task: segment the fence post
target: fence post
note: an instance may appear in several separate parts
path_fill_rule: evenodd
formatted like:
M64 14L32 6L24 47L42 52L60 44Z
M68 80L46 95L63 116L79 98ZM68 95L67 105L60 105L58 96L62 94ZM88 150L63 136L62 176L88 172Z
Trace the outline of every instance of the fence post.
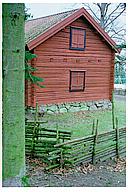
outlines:
M119 134L118 121L117 116L116 119L116 155L118 159L119 157Z
M95 133L94 138L94 142L92 156L92 163L95 164L96 160L95 162L96 150L96 146L98 135L98 119L97 119Z
M112 92L112 119L113 129L115 129L115 120L114 107L114 92Z
M35 124L38 120L38 103L36 101L36 107L35 120Z
M95 120L93 119L92 131L92 135L94 135L95 124Z
M58 124L56 124L56 132L57 130L56 135L56 139L58 145L59 142L59 133Z
M60 166L62 170L64 168L64 164L63 153L63 147L61 148L60 157Z
M38 119L38 104L36 101L36 106L35 119L33 131L32 140L31 151L31 155L33 158L35 150L35 146L36 138L38 139L38 132L37 127L40 125L38 124L37 126Z

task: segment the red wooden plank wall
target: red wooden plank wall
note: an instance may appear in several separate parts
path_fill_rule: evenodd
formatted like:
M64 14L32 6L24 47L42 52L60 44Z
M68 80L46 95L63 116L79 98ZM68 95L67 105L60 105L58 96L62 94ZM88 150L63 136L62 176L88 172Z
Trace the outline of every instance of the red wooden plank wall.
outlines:
M114 63L114 52L106 43L97 33L82 17L74 22L69 26L62 30L52 37L34 49L34 53L38 56L34 61L34 65L38 70L35 74L45 79L44 84L47 88L41 88L34 85L34 87L29 89L26 104L35 107L35 103L36 101L40 104L38 105L45 104L60 103L64 102L83 101L95 100L106 99L111 99L111 94L113 87L113 83L114 75L113 77ZM70 26L76 27L80 27L86 30L86 47L84 51L72 50L69 49L70 39ZM85 87L84 92L69 92L69 86L70 70L86 70ZM31 94L29 93L31 89Z

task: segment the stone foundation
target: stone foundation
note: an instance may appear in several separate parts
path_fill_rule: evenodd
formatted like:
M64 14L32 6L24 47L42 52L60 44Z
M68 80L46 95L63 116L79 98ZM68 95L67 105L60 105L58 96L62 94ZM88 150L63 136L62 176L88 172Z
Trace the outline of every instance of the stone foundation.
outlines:
M60 104L53 104L41 105L39 108L39 113L43 115L44 113L47 114L61 113L70 112L87 111L95 110L106 109L111 109L112 107L112 105L110 101L108 100L100 100L98 101L79 102L64 103ZM29 110L32 112L34 112L32 108Z

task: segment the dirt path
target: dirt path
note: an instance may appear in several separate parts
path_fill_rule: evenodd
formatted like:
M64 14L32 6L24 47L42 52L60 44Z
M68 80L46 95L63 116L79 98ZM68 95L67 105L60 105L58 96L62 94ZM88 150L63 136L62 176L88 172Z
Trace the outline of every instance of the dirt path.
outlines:
M81 187L125 187L126 185L126 175L125 164L125 160L121 160L116 163L114 160L109 161L100 163L95 166L91 165L92 164L78 166L74 169L66 170L54 170L54 172L45 173L44 170L44 164L42 164L35 160L35 161L31 162L31 161L27 162L28 167L27 168L27 173L29 176L29 180L31 188L32 187Z

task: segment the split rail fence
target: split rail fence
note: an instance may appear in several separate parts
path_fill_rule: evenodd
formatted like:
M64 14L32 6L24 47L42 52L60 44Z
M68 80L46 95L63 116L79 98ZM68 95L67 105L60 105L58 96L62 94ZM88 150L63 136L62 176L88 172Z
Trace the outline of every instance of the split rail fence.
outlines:
M26 125L26 154L31 155L34 157L41 157L43 161L47 163L46 171L47 170L57 167L61 167L62 168L72 166L83 163L92 163L94 164L99 161L108 160L106 159L111 158L118 157L116 158L125 157L126 151L126 128L120 128L119 130L117 126L114 130L105 133L99 134L98 133L97 128L95 129L97 130L93 131L93 134L88 136L77 139L71 140L71 132L67 131L64 131L57 129L56 130L43 128L41 127L43 122L36 122L36 124L33 122L27 122ZM69 141L64 141L67 140Z
M28 122L26 122L25 129L25 151L27 155L29 155L39 157L45 157L47 154L49 152L53 150L54 150L54 146L55 144L64 142L71 139L71 131L59 130L58 131L58 126L56 129L52 129L46 128L42 125L45 123L47 123L48 122L37 121L39 122L30 121Z

